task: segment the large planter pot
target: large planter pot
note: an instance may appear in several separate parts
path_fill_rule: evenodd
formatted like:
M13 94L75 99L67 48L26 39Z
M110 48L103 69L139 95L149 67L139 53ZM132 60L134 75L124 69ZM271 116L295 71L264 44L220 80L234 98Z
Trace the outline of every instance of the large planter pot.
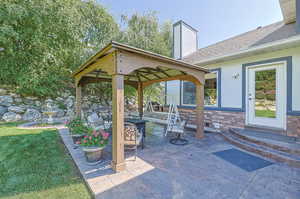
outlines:
M75 144L79 141L80 141L84 138L85 134L71 134L72 140L73 138L73 143Z
M102 159L103 153L103 151L104 147L83 147L82 150L83 150L85 154L86 160L89 163L93 163L98 162Z

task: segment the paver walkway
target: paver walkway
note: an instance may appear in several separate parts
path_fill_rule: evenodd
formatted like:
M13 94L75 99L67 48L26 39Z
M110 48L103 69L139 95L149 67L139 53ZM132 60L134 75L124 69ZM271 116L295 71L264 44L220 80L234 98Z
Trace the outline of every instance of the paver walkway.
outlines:
M167 138L162 137L162 127L154 125L153 134L147 135L146 142L146 149L140 150L137 161L131 161L133 157L129 157L127 161L127 170L120 173L113 173L109 166L110 158L109 151L106 155L105 162L97 166L89 166L85 163L84 156L81 150L73 148L72 140L68 135L68 129L62 129L59 130L63 140L92 191L97 198L119 199L126 198L130 199L157 198L167 199L171 198L208 199L252 199L256 198L269 199L278 199L282 198L293 199L300 199L300 169L290 167L284 164L276 163L261 169L250 172L244 170L214 155L213 152L234 148L236 148L229 144L216 134L211 133L201 140L197 140L191 136L187 136L190 142L187 146L176 146L169 143Z

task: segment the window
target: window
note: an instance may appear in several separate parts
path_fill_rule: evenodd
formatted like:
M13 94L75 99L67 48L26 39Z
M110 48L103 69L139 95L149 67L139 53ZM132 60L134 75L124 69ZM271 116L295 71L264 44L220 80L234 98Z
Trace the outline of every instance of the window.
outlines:
M182 104L185 105L195 105L196 103L195 92L196 94L196 88L194 84L194 83L187 81L182 81Z
M207 106L218 106L218 72L216 71L205 75L205 79L204 98L204 104ZM182 105L195 105L196 103L196 96L195 98L196 89L195 85L191 82L186 81L182 81L182 86L181 95Z
M218 81L218 73L216 72L213 72L211 73L205 75L205 80L204 97L204 104L207 106L217 106L218 104L218 87L217 89Z
M172 104L179 105L180 101L180 81L178 80L175 80L171 81L167 81L166 84L166 104L168 105Z

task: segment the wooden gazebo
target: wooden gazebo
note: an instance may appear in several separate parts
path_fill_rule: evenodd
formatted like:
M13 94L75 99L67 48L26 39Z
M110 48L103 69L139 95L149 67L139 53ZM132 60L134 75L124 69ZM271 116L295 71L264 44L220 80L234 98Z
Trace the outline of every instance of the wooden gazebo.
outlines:
M126 45L116 42L112 42L89 59L80 67L73 74L76 84L76 115L81 116L81 88L87 84L105 81L112 82L112 105L113 125L112 132L113 130L112 159L112 168L116 171L121 171L125 169L123 136L124 120L124 84L127 84L137 89L138 95L138 107L140 116L143 116L143 89L151 84L164 81L177 80L184 80L193 82L196 86L196 120L197 126L196 137L201 139L204 135L204 117L203 113L204 101L204 85L205 81L204 76L208 71L206 69L181 61L173 59Z

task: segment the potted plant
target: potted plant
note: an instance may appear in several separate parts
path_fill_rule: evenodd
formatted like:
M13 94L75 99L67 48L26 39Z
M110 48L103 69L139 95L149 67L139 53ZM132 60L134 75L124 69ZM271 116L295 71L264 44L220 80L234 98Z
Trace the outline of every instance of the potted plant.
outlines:
M84 151L87 162L92 163L93 163L97 162L101 160L103 154L103 150L108 143L109 137L109 133L105 132L105 131L101 129L97 131L95 130L89 135L84 136L84 138L80 141L79 141L76 143L83 147L83 151Z
M92 131L92 129L84 124L83 120L80 119L82 118L77 117L68 122L66 122L66 126L68 127L72 137L74 144L75 144L79 141L86 135L90 132Z

